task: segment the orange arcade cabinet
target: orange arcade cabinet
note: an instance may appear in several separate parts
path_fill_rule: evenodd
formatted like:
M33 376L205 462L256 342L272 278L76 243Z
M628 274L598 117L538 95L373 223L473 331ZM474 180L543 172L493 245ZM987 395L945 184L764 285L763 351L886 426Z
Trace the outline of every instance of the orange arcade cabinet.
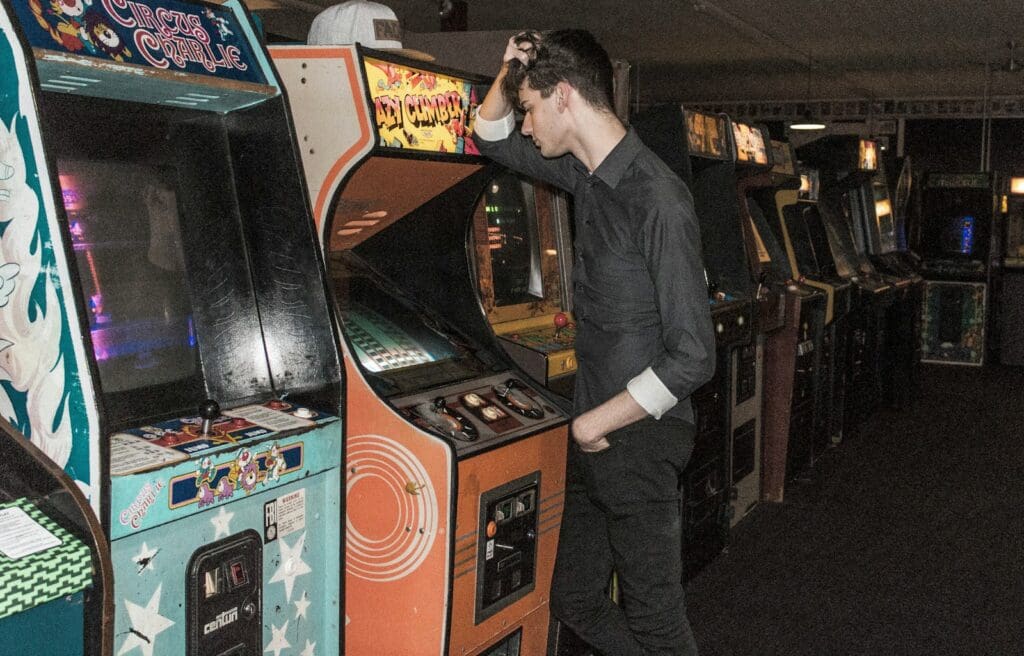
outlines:
M469 247L474 212L496 172L476 151L469 122L487 81L361 46L279 46L271 51L289 94L309 191L334 290L348 378L346 463L345 642L347 654L526 656L545 652L549 622L548 595L563 504L567 418L544 392L500 349L479 303Z

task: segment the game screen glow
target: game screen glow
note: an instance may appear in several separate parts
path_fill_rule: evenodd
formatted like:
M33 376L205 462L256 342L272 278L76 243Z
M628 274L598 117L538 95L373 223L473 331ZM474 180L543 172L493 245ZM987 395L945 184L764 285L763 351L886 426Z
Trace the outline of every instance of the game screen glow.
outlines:
M186 282L174 174L153 166L106 161L58 160L59 179L81 287L87 307L90 336L104 392L118 392L189 379L198 369L198 360L190 297Z

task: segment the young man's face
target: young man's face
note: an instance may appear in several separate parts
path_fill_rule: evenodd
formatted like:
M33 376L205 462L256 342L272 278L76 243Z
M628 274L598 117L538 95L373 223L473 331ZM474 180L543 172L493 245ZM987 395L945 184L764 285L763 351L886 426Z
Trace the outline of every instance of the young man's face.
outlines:
M540 92L529 87L528 83L524 81L519 90L519 100L525 114L521 129L523 135L530 136L544 157L555 157L565 154L568 150L564 144L565 131L561 123L561 113L558 106L558 91L553 92L545 99Z

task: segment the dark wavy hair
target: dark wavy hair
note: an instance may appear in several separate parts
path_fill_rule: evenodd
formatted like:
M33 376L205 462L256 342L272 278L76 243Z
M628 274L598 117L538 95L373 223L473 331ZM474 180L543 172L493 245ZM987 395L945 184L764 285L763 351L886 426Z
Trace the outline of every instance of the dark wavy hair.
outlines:
M606 51L589 32L584 30L566 29L541 33L529 31L518 34L515 42L530 53L529 64L524 64L518 60L510 60L507 73L502 84L502 92L507 100L515 106L519 107L518 91L524 82L532 89L539 91L544 98L549 97L558 83L564 81L568 83L594 108L613 113L612 65Z

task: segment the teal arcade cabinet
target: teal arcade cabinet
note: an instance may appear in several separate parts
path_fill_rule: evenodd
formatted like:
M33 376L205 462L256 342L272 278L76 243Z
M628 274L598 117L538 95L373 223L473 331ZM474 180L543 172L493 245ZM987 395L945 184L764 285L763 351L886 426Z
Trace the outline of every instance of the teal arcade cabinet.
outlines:
M61 469L6 421L0 420L0 631L5 656L60 656L80 654L104 654L110 651L111 629L108 612L111 587L110 557L100 526L81 491Z
M117 656L331 655L340 653L342 375L326 285L284 91L240 1L215 4L169 0L0 0L0 342L0 410L8 422L63 469L88 498L110 551L113 574L113 654Z

